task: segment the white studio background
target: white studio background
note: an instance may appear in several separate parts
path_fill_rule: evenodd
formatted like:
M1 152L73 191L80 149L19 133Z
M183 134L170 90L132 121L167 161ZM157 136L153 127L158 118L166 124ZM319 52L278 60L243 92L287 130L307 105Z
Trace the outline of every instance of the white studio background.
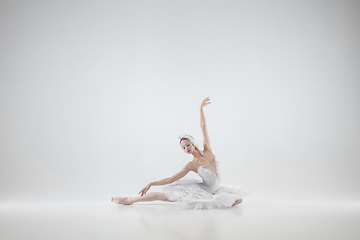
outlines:
M210 95L212 102L205 110L213 150L221 162L224 184L240 185L256 199L325 200L360 201L360 99L359 95L360 85L360 1L67 1L2 1L0 6L0 201L110 201L111 196L134 195L149 182L167 177L179 171L191 158L182 152L178 143L178 135L185 133L192 134L200 144L202 139L199 123L199 107L203 98Z

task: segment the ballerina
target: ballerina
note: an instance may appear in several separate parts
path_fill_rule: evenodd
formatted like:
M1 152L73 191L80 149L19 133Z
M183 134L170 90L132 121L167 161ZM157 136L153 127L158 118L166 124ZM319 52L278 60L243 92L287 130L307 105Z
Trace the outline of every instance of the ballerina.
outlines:
M186 135L180 137L180 146L185 153L193 155L193 160L189 162L177 173L170 177L157 181L152 182L148 184L139 192L140 196L132 197L113 197L111 201L118 204L130 205L139 202L153 201L158 200L170 202L180 202L186 207L192 209L217 209L226 208L240 204L244 195L241 189L236 186L226 186L220 185L221 176L219 168L219 163L212 151L203 108L211 103L209 96L202 101L200 108L200 125L203 137L203 150L200 150L192 136ZM185 181L183 178L190 170L196 173L201 177L202 181L192 180ZM162 192L147 192L153 186L163 186L168 185L162 188Z

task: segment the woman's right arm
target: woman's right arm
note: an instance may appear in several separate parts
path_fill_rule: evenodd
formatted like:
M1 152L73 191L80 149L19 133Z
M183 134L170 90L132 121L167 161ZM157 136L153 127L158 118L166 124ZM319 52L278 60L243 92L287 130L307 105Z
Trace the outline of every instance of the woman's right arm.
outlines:
M170 177L160 180L152 182L145 186L139 193L142 196L147 193L151 186L160 186L169 184L174 182L180 179L186 175L189 171L193 170L192 163L190 162L184 166L179 172Z

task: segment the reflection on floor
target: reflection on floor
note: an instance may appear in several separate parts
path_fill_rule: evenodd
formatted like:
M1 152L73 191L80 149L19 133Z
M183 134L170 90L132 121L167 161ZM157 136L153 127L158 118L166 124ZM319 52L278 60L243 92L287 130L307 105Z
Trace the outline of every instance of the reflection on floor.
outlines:
M216 239L288 239L328 239L360 239L360 203L334 204L326 203L272 203L249 200L235 207L225 210L184 210L176 203L153 202L149 203L139 203L131 206L117 205L111 202L82 204L78 203L42 204L20 204L0 203L0 239L5 240L26 240L88 239L139 239L143 240L154 239L158 240L181 239L205 239L209 240Z

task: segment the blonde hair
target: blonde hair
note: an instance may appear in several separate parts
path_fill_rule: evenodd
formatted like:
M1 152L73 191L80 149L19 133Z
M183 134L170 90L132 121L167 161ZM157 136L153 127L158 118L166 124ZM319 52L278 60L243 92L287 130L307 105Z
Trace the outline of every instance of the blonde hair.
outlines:
M191 141L189 142L195 146L193 147L198 147L196 142L194 138L190 135L184 135L179 137L180 139L180 144L182 140L186 140Z

